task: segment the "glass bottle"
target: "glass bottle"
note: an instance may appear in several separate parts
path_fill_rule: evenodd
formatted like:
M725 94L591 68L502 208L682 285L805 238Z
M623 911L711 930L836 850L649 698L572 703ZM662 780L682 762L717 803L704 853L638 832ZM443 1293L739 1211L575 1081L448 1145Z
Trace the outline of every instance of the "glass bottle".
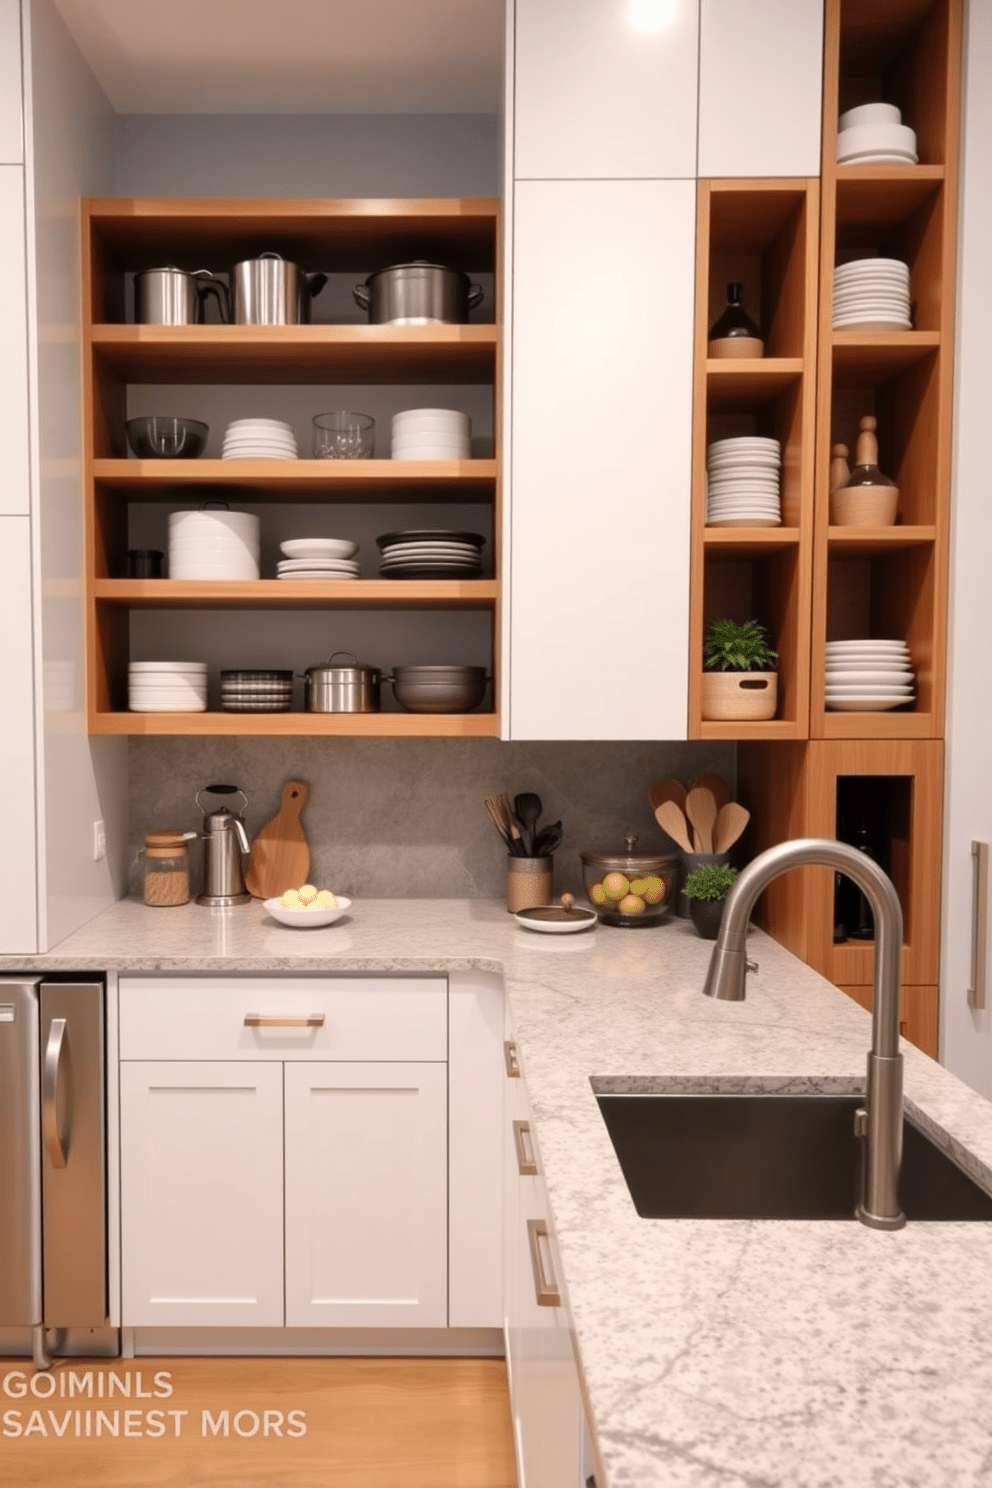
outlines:
M883 487L894 488L895 483L880 471L878 463L877 419L869 416L860 419L854 466L846 483L848 489L860 487Z
M159 831L144 833L143 864L143 903L155 907L171 907L188 903L190 898L190 880L187 838L197 834L186 834L176 831Z
M743 308L743 285L739 282L729 282L726 287L727 301L726 307L711 329L709 335L708 355L728 357L754 357L763 355L764 346L759 329Z
M832 488L830 496L831 522L835 524L866 527L892 525L896 520L899 492L894 482L880 471L878 464L877 420L870 415L860 419L854 466L846 483Z

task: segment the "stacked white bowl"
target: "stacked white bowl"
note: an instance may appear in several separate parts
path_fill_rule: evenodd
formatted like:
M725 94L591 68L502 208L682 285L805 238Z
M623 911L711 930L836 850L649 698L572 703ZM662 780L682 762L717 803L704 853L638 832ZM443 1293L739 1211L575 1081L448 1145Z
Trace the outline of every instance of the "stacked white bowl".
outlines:
M129 710L141 712L203 712L207 706L207 663L185 661L159 661L155 662L130 662L128 670L129 696Z
M911 668L909 648L904 641L896 639L855 639L826 643L826 708L840 711L887 711L913 703L915 696L915 677Z
M175 580L250 580L260 577L260 518L256 515L243 512L207 509L172 512L169 517L169 577Z
M707 492L706 523L712 526L772 526L781 524L780 478L781 446L777 439L755 436L743 436L714 441L707 448Z
M361 567L355 556L359 545L351 540L328 538L301 538L284 541L280 546L285 557L277 563L277 578L286 580L303 579L341 580L358 579Z
M257 418L247 418L233 421L228 424L224 437L222 455L223 459L296 459L298 455L296 437L290 424L280 420Z
M858 260L839 265L834 269L833 290L833 325L834 329L891 330L911 329L910 294L910 272L907 264L899 260L878 257Z
M393 459L416 460L463 460L471 457L471 420L468 415L448 409L424 408L401 411L393 416L392 427L391 454Z
M868 103L849 110L840 116L836 162L850 164L914 164L918 162L916 134L913 129L902 124L900 108L886 103Z

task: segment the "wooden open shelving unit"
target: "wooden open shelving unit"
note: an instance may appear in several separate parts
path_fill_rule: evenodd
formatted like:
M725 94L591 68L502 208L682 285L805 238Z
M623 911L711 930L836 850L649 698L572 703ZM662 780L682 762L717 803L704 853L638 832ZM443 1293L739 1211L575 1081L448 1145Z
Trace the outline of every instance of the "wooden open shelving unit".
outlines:
M128 283L134 272L165 263L191 270L209 263L217 272L269 250L308 267L362 276L411 258L441 262L472 275L490 274L498 286L499 202L489 199L213 201L93 199L83 203L84 349L87 521L87 724L92 734L499 736L497 711L436 715L386 711L372 714L129 713L127 706L127 663L141 656L132 646L132 619L144 610L168 619L194 610L204 622L236 611L262 627L266 616L297 610L304 621L318 611L439 613L457 626L460 614L482 611L490 616L488 653L478 658L493 675L492 697L498 697L500 484L497 459L443 462L365 461L161 461L128 459L124 425L130 384L258 385L487 385L492 389L494 446L499 449L498 396L500 369L499 305L492 324L421 326L313 324L263 327L211 324L167 328L128 323ZM417 507L482 505L492 512L493 578L470 581L366 578L344 582L131 580L124 577L131 509L157 503L185 507L207 500L235 501L278 514L280 504L407 504L415 527Z

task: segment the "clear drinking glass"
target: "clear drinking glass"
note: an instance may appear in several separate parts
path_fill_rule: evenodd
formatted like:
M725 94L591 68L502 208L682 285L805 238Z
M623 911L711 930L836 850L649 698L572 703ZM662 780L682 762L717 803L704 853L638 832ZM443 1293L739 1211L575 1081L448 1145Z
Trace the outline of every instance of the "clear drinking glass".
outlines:
M360 413L339 410L318 415L313 418L313 457L320 459L371 459L373 454L375 421L371 416Z

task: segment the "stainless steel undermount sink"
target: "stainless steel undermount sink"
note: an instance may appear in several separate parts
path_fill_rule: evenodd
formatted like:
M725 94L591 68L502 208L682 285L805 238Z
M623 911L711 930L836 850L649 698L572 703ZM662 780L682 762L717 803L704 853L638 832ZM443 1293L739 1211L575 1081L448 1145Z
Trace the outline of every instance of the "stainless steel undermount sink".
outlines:
M681 1093L596 1095L637 1213L648 1218L823 1220L853 1219L862 1191L866 1143L855 1131L855 1113L864 1109L864 1097L858 1094ZM992 1198L905 1115L899 1196L907 1221L992 1221Z

